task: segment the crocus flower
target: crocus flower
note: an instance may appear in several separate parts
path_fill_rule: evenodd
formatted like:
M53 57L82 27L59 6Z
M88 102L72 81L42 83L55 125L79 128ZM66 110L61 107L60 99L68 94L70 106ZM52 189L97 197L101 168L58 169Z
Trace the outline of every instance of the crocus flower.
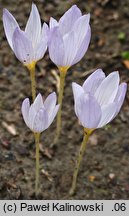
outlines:
M50 17L50 27L48 44L49 54L51 59L56 65L59 69L60 75L60 83L58 100L60 105L60 107L57 118L57 131L56 135L55 142L56 143L59 137L61 130L61 118L62 104L64 88L66 73L67 75L67 70L73 65L80 61L86 52L88 48L91 36L91 31L89 23L90 19L90 14L84 15L83 16L79 8L75 5L73 5L60 19L58 23L54 18Z
M91 134L96 128L100 128L104 126L114 119L118 113L119 112L124 100L127 88L127 84L123 83L119 85L120 77L119 79L119 74L117 71L110 73L106 78L104 72L100 69L98 69L91 75L86 80L83 84L82 87L76 83L72 83L73 92L74 96L75 108L75 112L81 124L84 128L84 136L81 145L78 158L77 161L74 172L73 177L72 185L70 191L70 195L74 195L76 188L77 180L79 169L84 153L86 149L86 145Z
M16 56L21 62L27 66L33 64L31 63L35 63L43 57L47 49L47 41L48 27L46 23L44 23L42 27L39 13L37 8L35 4L32 4L32 7L30 15L28 21L26 25L25 31L22 31L19 26L17 22L11 13L6 9L3 10L3 23L6 36L9 44Z
M80 61L86 52L88 48L91 36L91 31L89 23L90 18L90 14L84 15L83 16L79 8L75 5L73 5L60 19L58 23L54 18L50 17L50 37L48 45L49 49L49 54L51 59L59 68L61 67L65 67L66 69Z
M57 98L55 92L49 95L43 103L43 100L41 94L39 93L35 99L32 105L30 107L30 102L28 98L25 99L22 104L22 114L25 122L28 127L35 133L40 133L45 130L50 126L54 119L58 111L59 107L59 105L56 105L56 102Z
M91 129L101 128L113 120L119 112L123 103L125 96L127 88L127 84L122 82L119 86L120 77L119 79L119 74L117 71L110 73L106 78L104 73L101 69L97 69L93 74L88 77L82 86L82 87L76 83L72 83L75 105L75 112L81 124L84 128Z

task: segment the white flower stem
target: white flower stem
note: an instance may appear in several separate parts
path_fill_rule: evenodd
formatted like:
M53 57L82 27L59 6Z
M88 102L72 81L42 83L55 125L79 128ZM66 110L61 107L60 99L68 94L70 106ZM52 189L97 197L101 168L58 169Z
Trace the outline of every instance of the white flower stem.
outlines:
M35 187L35 195L37 196L38 195L39 185L39 145L40 133L34 133L36 148L36 172Z
M65 79L68 68L62 67L59 68L60 74L60 84L59 93L58 100L58 104L60 104L60 106L57 116L57 128L55 140L54 144L55 143L57 142L60 135L61 129L61 120L62 108L62 104L64 89L65 83Z
M90 135L92 132L91 130L87 130L87 133L84 128L84 134L83 141L82 141L80 149L78 158L76 164L74 171L72 185L69 193L70 195L74 195L76 189L77 179L78 174L80 165L85 151L86 149L86 145Z

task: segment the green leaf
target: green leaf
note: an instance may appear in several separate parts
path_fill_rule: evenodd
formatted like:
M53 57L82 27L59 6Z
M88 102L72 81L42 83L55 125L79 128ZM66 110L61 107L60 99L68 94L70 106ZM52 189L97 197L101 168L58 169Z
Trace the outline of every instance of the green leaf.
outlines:
M122 42L124 42L126 37L125 33L124 32L120 32L118 35L118 39Z
M129 60L129 51L124 51L121 53L121 57L125 60Z

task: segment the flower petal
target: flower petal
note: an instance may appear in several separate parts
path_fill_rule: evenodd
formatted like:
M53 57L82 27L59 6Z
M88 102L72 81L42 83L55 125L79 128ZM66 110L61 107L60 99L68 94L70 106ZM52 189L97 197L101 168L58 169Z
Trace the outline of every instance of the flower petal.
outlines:
M34 59L34 55L32 45L30 41L26 36L26 34L17 27L14 32L12 41L13 43L13 49L17 58L23 63L26 65L32 63L32 62Z
M82 86L85 92L88 93L93 94L93 96L99 86L103 80L104 80L105 76L104 72L100 69L97 70L89 76L83 84L83 86Z
M32 130L34 124L35 116L38 114L36 113L40 111L39 110L44 108L43 99L41 94L39 93L32 104L31 105L29 111L28 117L29 121L29 126Z
M77 51L76 49L75 38L74 33L72 30L71 32L67 34L63 37L64 45L64 51L65 49L64 53L65 52L63 64L62 66L71 66L74 59Z
M44 108L41 108L36 115L34 121L32 130L37 133L41 133L43 131L48 128L48 117L47 113Z
M75 32L75 37L76 35L75 39L76 43L77 50L78 49L81 47L81 43L82 44L85 37L89 30L89 24L90 18L90 14L86 14L88 15L84 15L82 16L75 22L72 30Z
M37 45L35 49L35 60L36 62L41 59L42 59L47 49L48 40L49 32L48 25L45 23L44 22L42 29L41 40L40 41Z
M101 117L101 108L99 104L97 103L96 98L89 94L84 94L86 93L82 94L79 98L79 99L76 104L77 114L78 117L82 126L89 129L93 129L97 128L98 125L100 121Z
M45 40L43 40L37 45L34 59L35 61L36 62L44 57L44 55L47 49L47 41Z
M113 72L109 74L102 82L98 88L95 94L95 96L97 100L100 105L107 105L113 102L116 96L118 90L119 82L119 73L117 72Z
M29 110L28 119L28 125L31 130L32 130L34 122L35 117L37 113L36 112L34 107L32 103Z
M80 96L84 93L84 89L78 84L74 82L72 82L72 87L74 98L75 103L76 102Z
M59 22L59 26L61 34L63 35L67 33L72 30L74 24L79 17L81 17L82 14L81 13L80 9L75 5L74 5L67 11L66 11L64 15L60 18Z
M41 22L39 13L37 8L35 4L32 4L32 7L30 15L26 26L25 31L27 35L31 42L32 42L33 48L35 48L39 42L41 37Z
M30 106L30 102L28 98L27 98L23 101L21 110L23 117L23 118L27 126L29 125L28 122L28 118Z
M121 85L119 86L117 94L115 100L114 100L117 104L117 109L115 117L117 115L121 108L121 107L123 104L125 97L125 96L127 89L127 84L125 83L121 83L123 84L119 84Z
M62 37L59 31L59 29L60 28L57 27L53 28L51 35L53 36L50 38L49 45L49 52L50 58L57 66L61 66L63 65L64 55L64 46Z
M42 95L39 93L35 99L33 104L31 105L33 105L36 112L37 112L42 108L44 107Z
M28 120L29 118L29 127L32 128L33 126L35 117L37 113L40 109L44 108L43 99L41 94L39 93L36 98L35 97L34 103L31 104L29 111Z
M42 42L42 39L48 41L49 32L49 28L47 24L45 22L42 27L41 40Z
M48 36L49 32L48 25L45 23L44 22L42 29L41 40L40 41L37 45L35 51L35 60L36 62L41 59L42 59L47 49L48 38L49 34Z
M72 83L72 87L74 98L74 103L75 103L74 107L76 115L77 115L77 108L76 104L78 101L79 97L83 94L84 94L84 91L82 87L78 84L74 82Z
M6 36L9 44L12 49L13 49L12 39L14 31L16 28L16 27L20 27L19 26L17 22L10 12L6 9L4 9L3 12L3 23Z
M49 23L50 29L51 29L59 25L57 21L52 17L51 16Z
M54 119L56 115L59 108L59 105L56 105L57 97L55 92L54 92L50 94L49 95L44 102L44 107L47 113L48 117L48 124L47 126L48 128Z
M90 42L91 36L91 30L90 25L87 33L85 36L83 41L78 49L75 57L72 63L72 65L77 63L82 59L86 52L88 48Z
M44 102L44 106L47 111L48 115L49 116L50 116L54 109L56 105L57 97L55 92L54 92L50 94L49 95Z
M59 109L60 105L56 105L52 113L49 115L48 120L48 128L50 126L54 119Z
M116 103L112 103L108 105L102 107L102 116L99 124L97 128L100 128L106 125L107 124L113 119L117 109L117 107Z

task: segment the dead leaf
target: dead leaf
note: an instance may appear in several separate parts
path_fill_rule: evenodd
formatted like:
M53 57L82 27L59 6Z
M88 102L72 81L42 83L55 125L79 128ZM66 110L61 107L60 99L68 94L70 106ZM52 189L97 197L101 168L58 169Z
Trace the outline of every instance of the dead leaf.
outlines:
M95 71L94 67L92 70L85 71L84 73L79 73L79 77L83 78L84 77L85 77L94 71Z
M51 182L53 182L53 179L48 172L43 169L42 168L41 172L46 178L47 176L47 179Z
M7 182L7 184L9 188L13 188L16 189L17 188L16 184L15 184L12 182Z
M60 84L60 76L58 75L56 70L51 70L51 72L54 77L56 81L55 83L57 90L57 92L59 92Z
M16 136L18 134L14 125L15 124L10 124L10 125L7 123L3 121L2 124L2 125L8 132L14 136Z
M91 175L89 176L88 177L89 181L92 182L94 181L96 177L92 175Z
M124 60L123 63L128 70L129 68L129 60Z
M49 149L42 146L42 144L39 145L40 151L41 153L50 159L52 159L52 153L53 153L52 149Z

